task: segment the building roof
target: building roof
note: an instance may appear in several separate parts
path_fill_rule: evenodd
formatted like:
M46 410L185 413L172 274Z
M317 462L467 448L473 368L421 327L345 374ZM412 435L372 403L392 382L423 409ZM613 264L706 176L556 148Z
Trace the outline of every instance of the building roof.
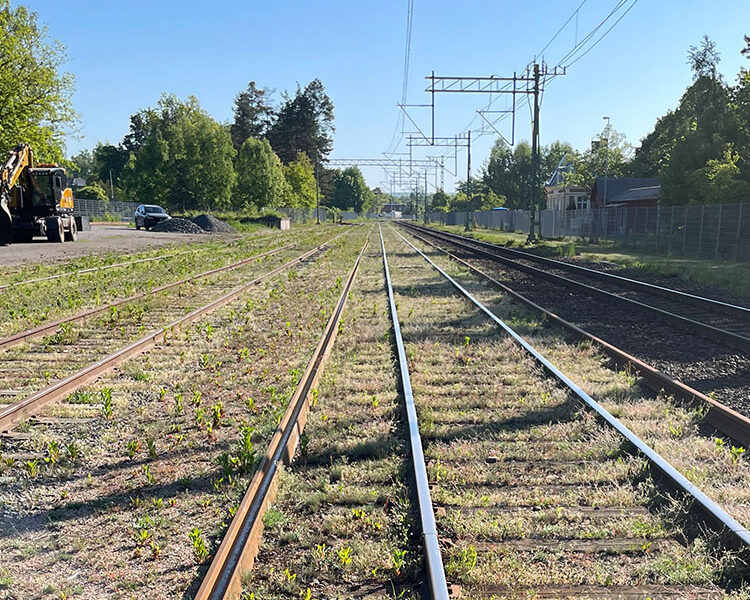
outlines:
M659 185L628 189L614 197L611 197L607 204L609 206L625 204L629 202L644 200L654 200L658 199L660 192L660 187Z
M567 154L564 154L560 160L555 170L550 178L546 183L545 186L553 186L564 185L564 175L570 171L571 165L567 161Z
M592 191L592 196L598 193L604 204L611 204L617 199L618 203L640 199L650 199L658 197L660 187L657 178L636 178L596 177ZM625 201L618 198L620 195L632 190L649 189L651 192L640 192L653 195L647 195L642 198L629 198ZM605 195L605 178L606 180L606 198Z

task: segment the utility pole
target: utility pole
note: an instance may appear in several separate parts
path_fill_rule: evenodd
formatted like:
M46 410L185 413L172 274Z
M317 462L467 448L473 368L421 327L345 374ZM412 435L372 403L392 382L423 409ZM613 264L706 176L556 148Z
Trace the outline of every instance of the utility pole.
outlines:
M425 91L432 94L433 99L435 92L456 93L506 94L512 94L512 109L508 111L497 111L512 114L515 121L516 95L534 95L534 107L532 129L532 163L530 209L530 223L529 240L535 240L534 228L536 219L536 208L539 203L538 182L540 161L539 124L539 98L544 86L540 81L542 77L550 76L554 77L567 74L564 67L555 67L549 70L546 64L534 62L530 74L528 70L521 77L514 73L513 77L499 77L494 75L487 77L453 77L437 76L433 73L425 78L430 81ZM525 88L519 87L518 83L525 84ZM470 189L470 179L466 179ZM433 113L435 109L433 100L432 105ZM539 223L541 229L541 219Z
M114 193L113 182L112 173L112 169L109 170L110 188L110 200L114 201L115 198Z
M604 188L603 207L606 207L607 193L608 174L609 160L609 152L608 148L610 132L610 116L605 116L602 118L608 122L605 128L606 134L606 145L605 143L606 162L605 171ZM600 144L601 147L601 141Z
M468 129L467 136L467 203L465 231L471 231L470 220L470 213L469 209L471 205L471 131Z
M424 195L425 193L424 200L424 223L425 225L429 223L428 215L427 198L428 193L427 174L427 169L424 172Z
M528 241L531 242L535 240L534 228L535 228L536 207L538 203L538 188L539 152L539 84L540 72L538 63L534 63L533 68L533 85L534 107L532 129L532 160L531 185L530 210L530 228L528 237ZM540 219L540 232L541 230L541 217Z
M319 182L319 160L316 160L315 170L316 192L316 222L319 226L320 222L320 205Z

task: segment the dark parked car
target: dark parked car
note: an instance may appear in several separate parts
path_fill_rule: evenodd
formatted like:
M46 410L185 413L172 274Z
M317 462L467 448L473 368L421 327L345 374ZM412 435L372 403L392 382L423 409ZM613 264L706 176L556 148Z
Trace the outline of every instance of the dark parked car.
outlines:
M171 217L166 213L162 207L153 205L139 205L136 210L134 216L135 226L138 231L142 227L149 229L162 221L171 219Z

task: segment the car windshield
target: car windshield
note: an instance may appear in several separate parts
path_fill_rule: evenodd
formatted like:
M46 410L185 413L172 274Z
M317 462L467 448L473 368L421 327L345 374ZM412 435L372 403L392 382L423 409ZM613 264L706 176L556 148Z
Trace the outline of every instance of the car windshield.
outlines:
M157 206L145 206L144 208L145 212L152 213L163 213L165 212L161 207Z

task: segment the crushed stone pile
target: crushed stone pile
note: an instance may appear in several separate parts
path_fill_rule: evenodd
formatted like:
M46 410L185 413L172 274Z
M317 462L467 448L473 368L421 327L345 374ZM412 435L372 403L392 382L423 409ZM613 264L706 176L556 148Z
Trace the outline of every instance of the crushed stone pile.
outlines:
M199 234L206 233L206 231L190 220L181 218L171 218L173 219L163 221L150 229L155 232L172 232L192 234Z
M208 233L237 233L234 227L225 222L207 214L201 214L192 219L192 222Z

